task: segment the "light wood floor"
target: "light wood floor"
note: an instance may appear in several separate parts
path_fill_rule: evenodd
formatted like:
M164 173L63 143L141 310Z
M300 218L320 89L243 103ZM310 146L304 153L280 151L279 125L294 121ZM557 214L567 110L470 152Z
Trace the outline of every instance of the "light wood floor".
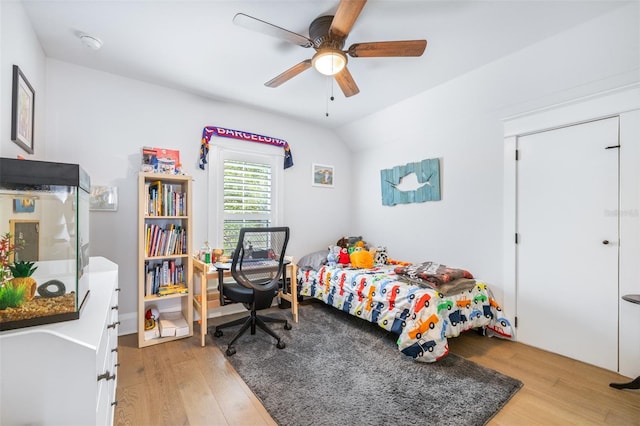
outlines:
M274 421L226 360L224 354L208 340L206 348L200 348L198 336L141 349L137 348L136 334L119 337L118 404L115 411L115 425L171 425L274 425ZM521 380L525 385L491 421L491 425L640 425L640 390L618 390L608 387L609 382L628 382L629 378L595 367L518 343L480 336L470 332L449 341L451 351L475 362Z

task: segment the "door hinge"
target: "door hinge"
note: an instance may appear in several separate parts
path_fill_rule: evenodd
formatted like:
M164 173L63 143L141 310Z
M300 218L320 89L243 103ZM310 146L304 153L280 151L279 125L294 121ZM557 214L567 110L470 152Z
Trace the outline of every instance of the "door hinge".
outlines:
M518 161L519 159L519 151L517 148L515 151L515 160Z
M608 146L604 148L606 149L614 149L622 147L619 145L611 145L613 146Z
M515 233L515 244L518 244L518 239L519 241L518 234L518 233Z

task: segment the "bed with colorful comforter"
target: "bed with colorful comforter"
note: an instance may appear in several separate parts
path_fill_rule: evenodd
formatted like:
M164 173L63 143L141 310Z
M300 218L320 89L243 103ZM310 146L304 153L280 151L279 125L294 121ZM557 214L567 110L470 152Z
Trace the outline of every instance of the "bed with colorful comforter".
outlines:
M464 331L474 328L483 327L498 336L510 338L512 334L510 323L504 316L486 283L457 274L459 270L438 270L438 264L425 263L419 266L399 267L395 265L383 265L368 269L357 269L349 267L324 265L318 270L300 268L297 275L298 295L318 298L327 304L373 323L399 336L397 342L399 350L419 361L434 362L448 354L448 338L457 336Z

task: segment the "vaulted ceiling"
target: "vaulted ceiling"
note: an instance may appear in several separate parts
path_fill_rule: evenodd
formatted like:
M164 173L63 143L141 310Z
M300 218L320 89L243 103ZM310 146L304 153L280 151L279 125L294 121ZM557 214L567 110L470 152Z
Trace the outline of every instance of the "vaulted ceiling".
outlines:
M500 1L370 0L362 11L346 41L345 47L357 42L415 39L425 39L429 42L423 56L416 58L349 58L348 67L360 90L359 94L346 99L333 79L310 69L277 88L264 87L264 83L313 54L313 49L308 49L234 25L232 21L235 14L241 12L308 37L308 26L316 17L335 13L339 1L278 1L210 0L188 1L153 0L102 0L66 1L22 0L46 56L75 64L196 94L223 102L232 102L305 120L327 127L337 127L389 106L622 5L616 1ZM78 33L86 33L102 39L103 47L95 51L83 46L78 37Z

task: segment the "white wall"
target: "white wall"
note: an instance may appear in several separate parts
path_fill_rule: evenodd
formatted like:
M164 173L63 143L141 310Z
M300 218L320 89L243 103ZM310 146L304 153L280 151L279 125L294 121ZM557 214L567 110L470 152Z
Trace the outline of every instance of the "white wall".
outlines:
M18 155L31 159L46 159L47 150L45 129L46 115L45 56L21 3L0 1L0 156L14 159ZM35 108L34 155L29 154L11 140L12 71L13 64L19 66L25 76L35 91Z
M391 257L415 262L429 260L467 268L476 276L489 282L500 301L505 284L503 274L503 119L511 115L640 80L640 48L638 3L634 3L559 34L373 115L338 129L339 135L357 147L353 157L354 231L371 241L387 246ZM380 170L428 158L441 158L442 201L386 207L381 205Z
M47 133L50 151L47 160L79 163L90 174L93 185L118 186L119 206L117 212L91 212L91 254L106 257L119 264L121 293L120 318L133 317L137 307L136 276L137 266L137 176L141 160L141 146L163 147L180 150L184 170L194 177L194 251L207 239L207 222L213 215L207 210L207 172L198 168L200 141L203 126L214 125L247 131L288 140L292 151L295 166L284 171L285 189L284 225L291 226L291 237L288 253L298 258L310 251L315 251L334 241L348 230L348 220L336 220L334 205L343 206L347 212L350 201L350 153L332 132L285 118L237 106L212 101L196 96L54 60L47 60ZM341 179L333 189L311 188L311 162L334 164ZM123 323L123 333L127 326Z

